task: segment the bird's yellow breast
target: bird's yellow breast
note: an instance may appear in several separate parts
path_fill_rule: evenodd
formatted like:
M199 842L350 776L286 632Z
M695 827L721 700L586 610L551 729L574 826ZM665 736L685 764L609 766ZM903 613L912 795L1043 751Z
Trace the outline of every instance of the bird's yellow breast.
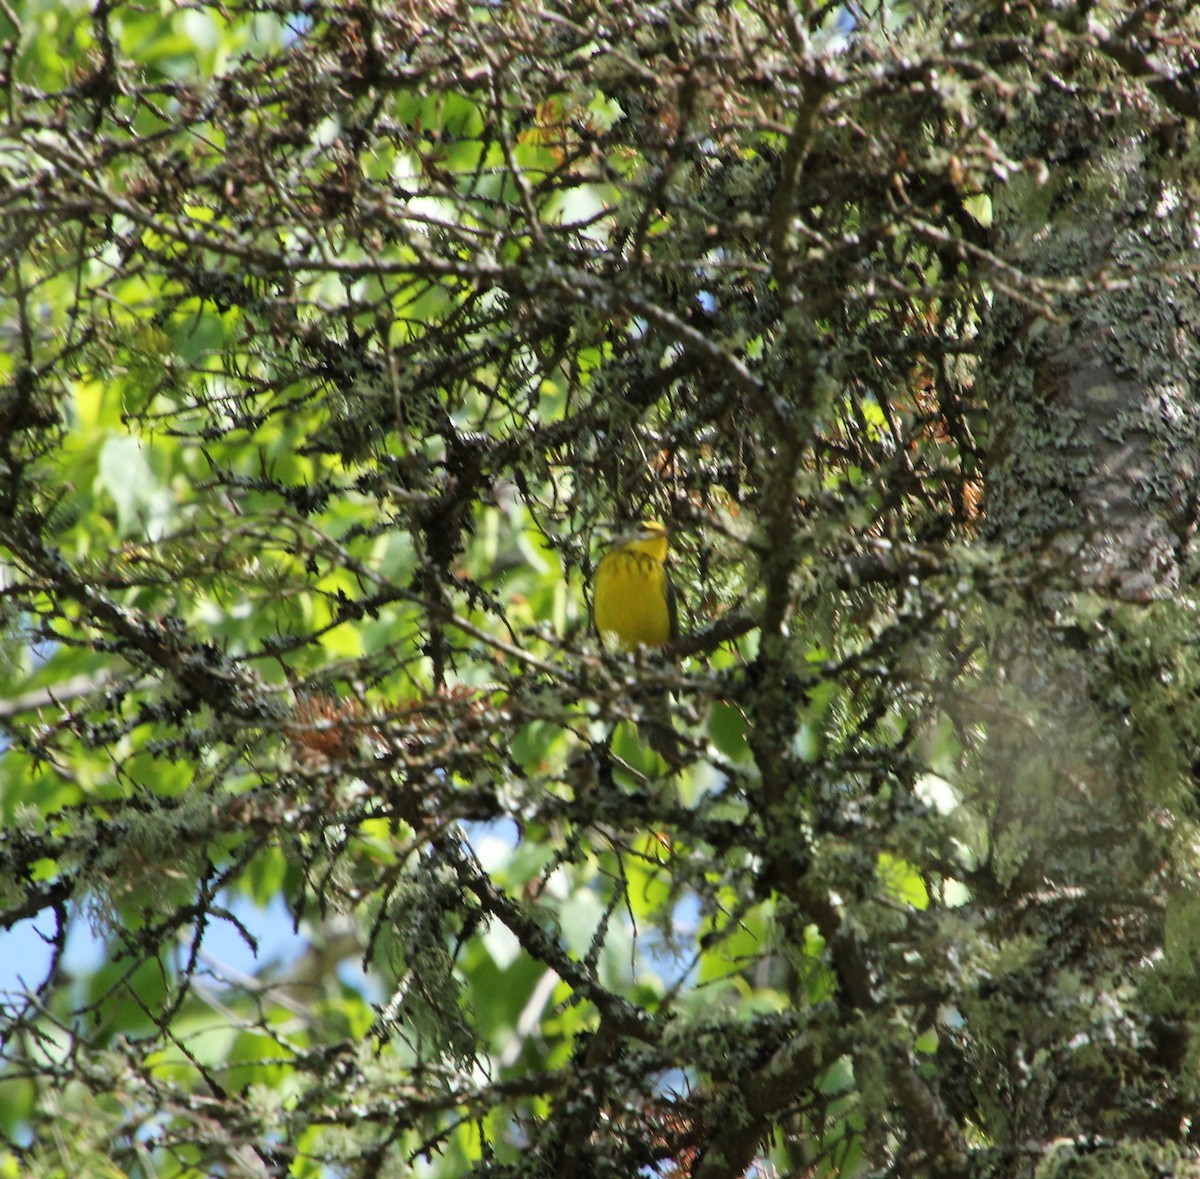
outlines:
M673 616L670 585L664 561L668 542L665 536L633 541L605 555L597 567L594 582L594 615L597 630L605 644L632 651L639 646L665 646L673 637Z

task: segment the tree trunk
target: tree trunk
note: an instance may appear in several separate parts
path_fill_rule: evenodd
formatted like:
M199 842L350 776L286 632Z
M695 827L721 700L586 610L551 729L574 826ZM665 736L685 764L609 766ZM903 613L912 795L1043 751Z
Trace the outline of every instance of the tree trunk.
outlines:
M1183 993L1164 933L1184 884L1179 845L1194 752L1194 706L1181 689L1194 677L1182 591L1187 582L1200 450L1195 384L1200 303L1186 255L1193 250L1197 203L1185 161L1194 150L1193 132L1143 90L1141 103L1116 101L1117 71L1081 39L1072 74L1026 90L996 133L1012 158L1026 161L1020 175L994 194L995 252L1025 280L1003 279L993 307L991 364L982 376L993 415L987 484L988 535L1024 592L1007 594L991 623L987 662L967 711L986 731L975 790L989 829L980 914L994 942L998 969L966 1016L1009 1053L973 1061L979 1096L1009 1144L998 1174L1071 1174L1085 1151L1094 1167L1114 1140L1147 1138L1146 1168L1170 1162L1169 1139L1185 1136L1183 1112L1167 1097L1182 1048ZM1006 982L1017 963L1037 962L1044 985L1032 992ZM1149 1001L1128 1006L1114 997L1149 993Z

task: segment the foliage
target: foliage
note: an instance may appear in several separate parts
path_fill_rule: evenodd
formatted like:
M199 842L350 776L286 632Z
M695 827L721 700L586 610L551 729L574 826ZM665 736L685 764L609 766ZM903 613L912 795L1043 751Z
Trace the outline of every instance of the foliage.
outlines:
M1049 325L1075 289L1062 275L1033 274L992 249L993 194L1072 163L1029 156L1020 131L1030 89L1050 78L1105 79L1168 138L1193 133L1177 82L1194 58L1195 18L1180 3L1125 18L1117 4L1034 15L999 6L386 2L42 5L0 11L7 65L0 173L4 241L0 424L1 925L46 938L49 968L5 996L0 1125L23 1175L426 1175L1083 1174L1108 1133L1124 1173L1197 1173L1187 1114L1195 1099L1190 797L1198 724L1188 602L1117 602L988 529L982 510L994 390L1018 361L987 333L1004 298ZM587 584L608 525L646 516L669 522L686 632L669 656L605 653L588 630ZM1113 836L1088 820L1099 763L1124 767L1118 831L1145 851L1116 899L1056 846ZM667 763L645 741L668 689L680 753ZM259 947L281 903L302 942L284 962ZM1054 644L1079 653L1051 665L1041 643L1043 592L1055 594ZM248 975L210 949L226 933L258 955ZM94 970L71 957L85 927L104 951ZM1021 1118L1035 1100L1047 1123L1031 1141ZM1128 938L1103 961L1076 947Z

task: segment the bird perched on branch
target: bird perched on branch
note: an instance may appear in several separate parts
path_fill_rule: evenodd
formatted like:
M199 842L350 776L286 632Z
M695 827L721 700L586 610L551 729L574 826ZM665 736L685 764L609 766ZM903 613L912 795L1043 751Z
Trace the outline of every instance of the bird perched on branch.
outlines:
M640 647L665 647L678 636L675 590L666 565L670 535L669 529L655 521L642 521L616 538L597 566L593 586L593 613L596 630L609 649L633 651ZM672 724L669 697L664 693L649 702L645 712L645 728L651 746L673 766L680 764L679 742Z
M665 526L655 521L642 521L617 538L598 564L593 585L593 609L596 628L603 642L611 649L634 651L640 646L664 647L678 635L675 593L666 565L670 534Z

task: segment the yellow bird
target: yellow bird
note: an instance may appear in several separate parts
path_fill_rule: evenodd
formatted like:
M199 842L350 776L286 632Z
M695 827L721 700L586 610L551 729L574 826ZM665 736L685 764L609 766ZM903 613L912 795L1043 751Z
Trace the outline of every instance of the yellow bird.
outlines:
M677 621L675 591L665 564L668 552L670 531L657 521L643 521L618 538L599 562L593 584L593 610L596 629L607 647L631 651L640 646L663 647L677 637Z
M593 617L598 634L609 649L636 650L639 646L664 647L677 637L676 594L666 566L670 533L662 523L643 521L615 540L597 566L593 586ZM672 766L681 765L679 740L672 723L672 712L668 695L663 693L645 701L644 732L652 748Z

